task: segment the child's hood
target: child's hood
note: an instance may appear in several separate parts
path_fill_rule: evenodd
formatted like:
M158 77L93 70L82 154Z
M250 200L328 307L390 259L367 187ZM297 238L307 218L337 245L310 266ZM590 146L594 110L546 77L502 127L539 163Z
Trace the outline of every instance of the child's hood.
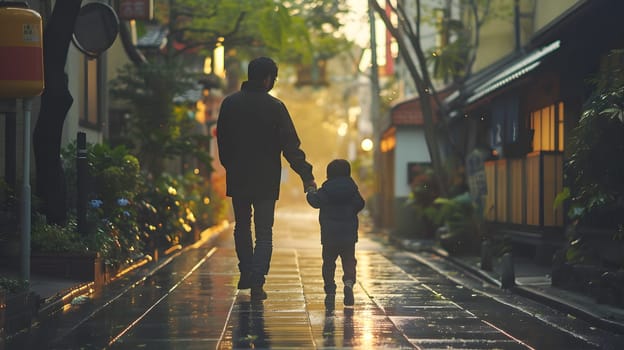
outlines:
M330 179L323 183L322 187L325 192L330 200L339 202L351 200L353 196L357 193L358 189L357 185L352 178L343 176Z

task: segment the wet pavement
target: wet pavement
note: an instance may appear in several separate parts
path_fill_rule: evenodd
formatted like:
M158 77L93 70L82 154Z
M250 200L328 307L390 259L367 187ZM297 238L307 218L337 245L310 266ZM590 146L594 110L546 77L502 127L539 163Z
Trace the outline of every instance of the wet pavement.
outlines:
M267 301L250 303L249 290L237 291L238 273L230 226L216 245L208 244L187 251L138 279L128 276L42 320L30 330L12 338L7 344L7 349L327 349L352 348L375 349L624 349L624 336L599 329L583 321L491 285L458 271L436 255L399 250L387 244L379 235L362 233L356 249L358 282L355 288L355 307L343 307L339 277L342 271L337 270L338 291L334 308L325 307L321 268L321 251L316 211L304 209L278 209L274 231L274 252L266 285Z

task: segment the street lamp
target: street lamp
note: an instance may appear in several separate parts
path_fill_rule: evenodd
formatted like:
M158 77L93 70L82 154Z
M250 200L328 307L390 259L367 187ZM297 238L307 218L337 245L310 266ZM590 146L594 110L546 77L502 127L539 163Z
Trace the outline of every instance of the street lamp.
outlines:
M366 138L363 140L362 141L360 146L362 150L366 152L370 152L373 148L374 146L373 142L370 138Z
M344 122L342 122L339 126L337 130L338 135L342 137L343 137L347 134L348 128L348 124Z

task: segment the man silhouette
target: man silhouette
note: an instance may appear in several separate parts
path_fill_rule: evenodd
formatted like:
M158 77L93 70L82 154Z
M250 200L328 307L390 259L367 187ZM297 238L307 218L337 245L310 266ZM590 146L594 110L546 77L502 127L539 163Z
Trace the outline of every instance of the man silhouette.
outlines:
M279 196L281 169L281 154L283 154L293 170L301 177L305 192L316 188L311 166L306 160L305 154L300 148L301 143L289 113L283 102L268 93L273 87L278 75L278 68L275 62L267 57L260 57L251 61L248 66L248 81L243 82L241 90L225 98L222 103L217 124L217 137L220 161L226 170L226 194L232 198L235 221L234 238L239 264L240 277L238 285L239 290L251 288L251 298L255 300L265 300L267 296L263 288L269 269L272 252L272 228L274 221L275 204ZM251 226L252 208L255 231L255 247L252 241Z

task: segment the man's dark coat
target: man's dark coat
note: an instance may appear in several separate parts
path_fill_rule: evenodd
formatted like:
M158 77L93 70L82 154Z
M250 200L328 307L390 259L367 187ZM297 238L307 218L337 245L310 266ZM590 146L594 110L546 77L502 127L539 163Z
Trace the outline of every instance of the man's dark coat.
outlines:
M319 219L321 230L321 244L338 245L357 242L358 238L358 221L357 214L365 207L365 202L358 190L357 186L351 177L345 176L340 176L328 180L316 191L308 192L306 197L308 202L312 207L320 209L319 214Z
M292 168L301 178L304 183L313 180L312 167L306 160L304 152L300 148L300 141L291 118L284 104L278 99L270 95L258 81L247 81L242 84L241 90L225 98L221 106L217 126L217 138L220 161L226 170L226 194L231 197L255 199L278 199L279 195L281 171L281 156L282 152Z

